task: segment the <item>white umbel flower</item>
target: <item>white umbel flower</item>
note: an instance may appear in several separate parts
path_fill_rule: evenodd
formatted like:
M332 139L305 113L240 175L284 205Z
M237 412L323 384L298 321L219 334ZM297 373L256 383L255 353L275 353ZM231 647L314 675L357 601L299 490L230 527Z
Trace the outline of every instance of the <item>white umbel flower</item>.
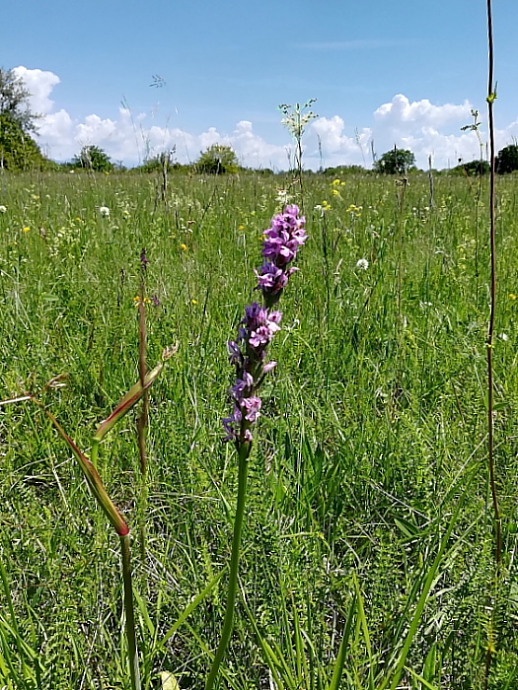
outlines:
M357 261L356 265L356 269L359 270L367 270L369 267L369 262L366 258L362 258Z
M110 215L110 211L109 207L105 206L100 206L99 208L99 212L102 217L109 217Z

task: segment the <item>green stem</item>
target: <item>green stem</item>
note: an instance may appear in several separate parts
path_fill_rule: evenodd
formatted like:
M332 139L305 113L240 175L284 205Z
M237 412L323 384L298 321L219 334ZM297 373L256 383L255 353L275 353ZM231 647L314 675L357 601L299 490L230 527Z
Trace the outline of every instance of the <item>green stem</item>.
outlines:
M132 690L141 690L141 685L135 629L135 621L133 601L133 592L130 553L130 533L120 537L122 561L122 572L124 588L124 602L125 620L128 654L128 659L130 668L131 686Z
M98 440L94 439L92 443L91 451L90 456L91 461L96 469L98 468L99 443L100 443Z
M248 460L251 448L250 443L242 443L239 448L239 461L238 492L232 546L226 608L220 642L216 651L210 672L206 681L205 690L212 690L216 678L232 634L238 581L238 572L240 552L240 548L244 519L248 472Z

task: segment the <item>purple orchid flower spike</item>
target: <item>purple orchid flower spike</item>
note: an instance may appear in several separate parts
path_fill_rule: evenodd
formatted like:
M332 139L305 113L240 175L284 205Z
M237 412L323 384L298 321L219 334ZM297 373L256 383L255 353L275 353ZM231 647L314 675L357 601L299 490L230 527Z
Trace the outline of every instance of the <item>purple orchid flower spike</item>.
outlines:
M282 313L272 309L279 299L290 278L298 269L294 267L288 267L306 241L305 218L299 215L299 207L295 205L288 205L281 214L275 216L269 229L265 231L262 254L266 261L256 274L258 281L257 287L263 294L264 306L256 302L246 307L244 317L240 323L238 340L228 342L229 359L236 368L236 384L229 390L235 406L231 416L222 421L227 434L226 440L233 440L238 450L245 444L250 445L253 439L251 428L261 414L261 398L256 394L266 375L276 366L276 362L267 362L267 349L274 336L280 329Z
M230 391L233 407L232 414L222 421L227 434L226 439L234 442L238 456L238 493L235 513L226 607L222 633L205 686L205 690L213 690L225 654L231 637L238 584L239 557L241 537L245 514L248 468L248 462L253 440L252 427L261 415L262 402L258 392L266 375L274 369L277 363L267 359L268 346L281 328L282 313L273 309L295 269L288 266L306 240L304 227L305 219L299 216L298 206L290 205L285 208L283 213L274 217L271 226L265 233L263 252L265 263L256 274L258 278L257 288L263 293L264 305L255 302L246 307L244 316L239 325L237 340L228 342L229 360L236 368L236 380Z

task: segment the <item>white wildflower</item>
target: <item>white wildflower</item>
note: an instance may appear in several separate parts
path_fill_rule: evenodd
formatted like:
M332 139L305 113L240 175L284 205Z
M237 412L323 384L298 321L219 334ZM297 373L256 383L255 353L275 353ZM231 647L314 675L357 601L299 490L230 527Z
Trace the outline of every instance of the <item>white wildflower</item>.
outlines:
M506 342L509 341L509 336L505 333L501 333L500 335L499 333L499 337L502 341Z
M287 189L283 189L281 188L277 190L277 192L276 201L281 204L284 205L288 204L291 198L289 193Z
M367 270L369 266L369 262L366 258L362 258L357 261L356 265L356 269L361 270Z
M110 211L109 207L105 206L100 206L99 208L99 212L102 217L109 217L110 215Z
M0 205L0 213L6 213L7 209L8 208L4 205Z

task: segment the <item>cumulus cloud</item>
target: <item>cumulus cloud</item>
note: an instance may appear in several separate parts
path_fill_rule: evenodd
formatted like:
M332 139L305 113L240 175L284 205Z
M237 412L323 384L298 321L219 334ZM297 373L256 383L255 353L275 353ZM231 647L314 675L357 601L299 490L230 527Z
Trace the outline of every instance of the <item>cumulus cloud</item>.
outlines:
M403 94L398 94L393 97L392 102L381 105L374 113L374 118L376 122L385 126L396 128L405 127L412 127L443 126L453 124L466 123L470 118L472 106L467 100L462 105L448 104L438 106L431 103L428 99L412 102Z
M32 111L39 114L45 114L50 113L53 109L54 103L49 97L55 86L61 82L60 78L52 72L38 69L28 69L23 66L19 66L13 69L13 73L24 82L25 86L30 93L29 106Z
M212 126L197 134L179 128L154 124L151 113L133 113L123 106L113 117L103 118L93 112L75 120L64 108L56 109L51 97L53 90L61 81L53 72L19 66L14 71L23 80L31 94L30 108L44 116L38 122L38 139L45 153L56 160L68 160L84 146L94 144L104 149L113 160L132 165L163 151L175 148L177 161L191 162L197 159L201 151L216 143L231 146L236 152L241 163L247 167L285 169L294 146L287 138L286 145L272 144L254 131L253 123L247 120L238 121L233 130L224 133ZM472 122L472 103L436 105L427 99L412 101L405 95L397 93L390 102L382 104L373 112L371 122L359 129L348 123L338 114L318 118L309 125L305 139L305 167L313 168L352 164L370 165L372 147L379 155L395 146L412 149L419 167L427 167L430 154L437 168L456 165L459 158L470 160L480 155L479 142L473 131L462 132L461 127ZM501 148L518 136L518 120L496 132L497 147ZM481 135L484 141L487 137L482 127Z
M462 132L461 127L472 122L472 110L474 106L468 101L458 104L449 104L437 105L426 99L411 102L408 97L402 94L396 94L390 103L382 104L373 114L374 124L372 130L372 134L378 153L395 146L412 150L420 167L426 167L429 155L436 167L456 166L458 159L470 160L480 155L478 138L474 132Z

